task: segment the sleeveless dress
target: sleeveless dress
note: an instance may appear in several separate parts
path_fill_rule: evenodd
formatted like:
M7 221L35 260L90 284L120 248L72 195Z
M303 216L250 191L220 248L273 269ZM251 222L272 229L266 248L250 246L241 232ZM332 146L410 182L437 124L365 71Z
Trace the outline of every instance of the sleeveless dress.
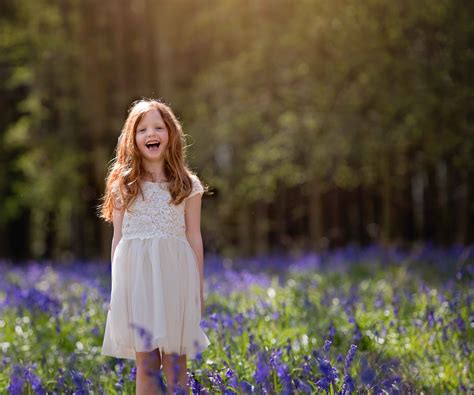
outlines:
M199 274L196 256L185 235L185 222L184 211L186 199L198 193L202 194L204 190L197 176L192 174L193 189L190 195L178 206L169 203L171 196L167 188L167 183L142 182L143 199L140 193L134 203L124 214L122 226L122 237L116 247L113 259L111 273L111 294L101 355L136 360L135 352L151 351L158 348L166 353L186 354L188 359L195 359L197 354L207 348L210 342L200 326L201 317L200 302Z

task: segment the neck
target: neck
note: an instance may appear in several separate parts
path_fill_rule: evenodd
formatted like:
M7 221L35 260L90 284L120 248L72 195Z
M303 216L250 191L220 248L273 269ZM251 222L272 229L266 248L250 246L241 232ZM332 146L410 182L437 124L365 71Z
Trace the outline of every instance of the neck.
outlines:
M143 165L146 171L146 172L150 173L150 175L153 179L153 181L164 180L166 177L164 171L164 163L165 162L162 161L158 162L144 162Z

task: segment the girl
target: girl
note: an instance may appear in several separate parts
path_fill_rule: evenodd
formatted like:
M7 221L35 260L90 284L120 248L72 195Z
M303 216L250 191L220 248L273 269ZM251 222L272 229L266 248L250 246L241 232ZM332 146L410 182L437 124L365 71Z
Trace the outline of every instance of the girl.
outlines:
M106 189L100 208L100 217L113 224L114 230L111 251L112 268L111 275L112 282L110 303L101 354L121 358L136 360L137 368L136 393L140 394L157 392L156 379L147 370L151 364L155 377L163 364L169 393L174 393L173 385L176 381L189 392L186 375L186 356L192 359L210 344L208 338L199 325L203 311L203 246L200 228L201 200L204 188L199 179L185 165L185 138L180 123L167 105L157 100L145 99L133 103L118 140L116 155L109 170L106 182ZM173 361L176 357L179 365L173 367Z

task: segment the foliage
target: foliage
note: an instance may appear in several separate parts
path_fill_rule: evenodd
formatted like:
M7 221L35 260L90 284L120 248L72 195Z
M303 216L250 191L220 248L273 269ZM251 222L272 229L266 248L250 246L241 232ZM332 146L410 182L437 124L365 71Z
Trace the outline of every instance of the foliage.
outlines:
M469 322L472 306L473 247L436 250L429 246L408 252L373 247L364 250L350 248L320 255L309 254L296 258L272 256L252 261L244 260L224 263L217 256L206 261L206 312L201 324L211 341L210 347L188 364L189 381L195 393L347 393L384 390L388 393L466 391L472 383L472 352L473 332ZM35 393L75 391L91 391L95 393L134 393L136 371L132 361L100 356L109 290L108 267L91 262L80 262L70 265L33 262L23 267L12 267L3 262L0 296L2 310L0 344L3 354L0 382L0 391L18 394L28 390Z

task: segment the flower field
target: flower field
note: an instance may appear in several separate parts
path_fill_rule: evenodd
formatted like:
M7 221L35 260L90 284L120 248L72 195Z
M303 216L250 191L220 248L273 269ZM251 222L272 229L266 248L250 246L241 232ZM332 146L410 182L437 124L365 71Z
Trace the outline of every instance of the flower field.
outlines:
M205 265L205 313L201 323L212 344L196 360L188 361L189 379L193 393L237 393L326 394L375 393L379 394L432 393L468 393L473 391L473 332L474 326L473 297L474 247L455 247L443 250L424 245L407 252L374 246L362 249L351 247L319 255L309 254L297 257L270 256L249 260L233 261L207 255ZM100 353L110 293L110 264L97 262L75 262L71 264L52 262L29 262L14 266L8 262L1 262L0 295L0 393L25 394L65 393L88 394L135 394L135 370L133 361L103 357ZM156 377L165 386L164 375Z

